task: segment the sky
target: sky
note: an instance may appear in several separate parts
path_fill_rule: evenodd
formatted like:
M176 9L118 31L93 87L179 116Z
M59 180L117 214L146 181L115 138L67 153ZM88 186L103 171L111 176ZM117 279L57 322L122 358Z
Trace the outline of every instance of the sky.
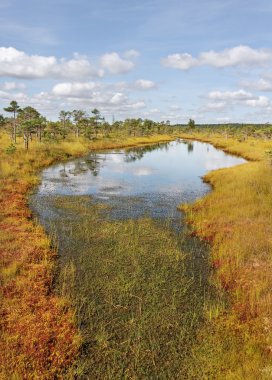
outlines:
M7 116L3 110L11 100L16 100L22 108L29 104L50 119L57 120L60 110L82 109L89 112L96 107L108 121L134 117L148 118L157 121L168 120L172 123L187 123L190 117L199 123L257 122L262 123L272 122L272 23L272 0L93 0L0 0L0 112Z

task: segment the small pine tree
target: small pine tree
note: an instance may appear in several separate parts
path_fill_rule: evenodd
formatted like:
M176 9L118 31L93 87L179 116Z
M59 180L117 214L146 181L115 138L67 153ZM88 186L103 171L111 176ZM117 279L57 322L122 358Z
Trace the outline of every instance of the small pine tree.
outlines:
M194 129L195 127L195 121L192 119L190 119L188 123L188 127L191 129Z

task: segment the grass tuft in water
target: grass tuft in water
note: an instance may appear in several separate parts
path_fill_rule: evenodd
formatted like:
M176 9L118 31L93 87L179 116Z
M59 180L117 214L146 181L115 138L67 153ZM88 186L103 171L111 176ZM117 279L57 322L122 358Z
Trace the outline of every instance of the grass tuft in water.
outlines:
M157 223L151 219L109 221L105 216L105 206L91 203L89 196L84 197L55 197L52 201L56 209L61 209L60 216L54 221L57 234L62 240L60 244L60 273L57 283L57 287L62 296L71 300L76 311L76 318L83 337L83 343L80 357L70 374L71 378L76 375L81 379L89 378L104 379L160 379L185 378L188 374L197 372L193 369L197 364L191 354L197 328L203 322L203 297L205 293L205 283L190 275L187 266L187 258L180 246L185 243L168 227Z

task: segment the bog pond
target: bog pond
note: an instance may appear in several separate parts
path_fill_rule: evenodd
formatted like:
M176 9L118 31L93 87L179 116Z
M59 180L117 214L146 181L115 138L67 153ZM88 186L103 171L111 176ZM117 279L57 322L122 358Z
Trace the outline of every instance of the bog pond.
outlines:
M90 378L103 379L145 379L202 378L198 363L202 361L196 353L198 331L204 326L206 305L219 297L209 282L210 270L208 248L189 234L183 214L176 209L181 203L192 202L210 191L210 186L204 183L201 177L211 170L242 164L246 160L226 154L207 143L179 140L173 142L122 150L92 152L84 157L53 165L42 172L40 185L30 197L30 205L34 214L50 235L59 253L54 285L57 292L72 303L83 341L80 354L71 371L73 378L86 379Z

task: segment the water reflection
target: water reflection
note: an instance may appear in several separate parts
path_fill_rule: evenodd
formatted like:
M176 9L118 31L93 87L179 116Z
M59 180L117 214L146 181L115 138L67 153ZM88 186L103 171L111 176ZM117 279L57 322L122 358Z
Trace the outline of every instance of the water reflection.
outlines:
M143 158L146 153L149 153L154 151L163 150L168 150L168 147L170 143L157 143L159 144L154 144L150 146L147 146L135 148L131 148L127 149L124 153L124 161L128 163L130 162L134 162Z
M192 153L194 149L194 144L191 142L189 142L188 141L187 146L188 153Z
M91 195L98 201L104 200L112 206L116 206L114 217L136 217L147 214L157 218L168 216L177 217L176 206L183 202L190 202L203 195L209 190L209 186L203 182L201 178L207 171L239 164L245 162L243 159L228 155L205 143L178 140L174 142L118 151L91 153L87 157L73 160L64 164L58 164L43 171L42 182L38 190L37 197L44 197L54 195ZM141 199L140 203L129 201L135 197Z

